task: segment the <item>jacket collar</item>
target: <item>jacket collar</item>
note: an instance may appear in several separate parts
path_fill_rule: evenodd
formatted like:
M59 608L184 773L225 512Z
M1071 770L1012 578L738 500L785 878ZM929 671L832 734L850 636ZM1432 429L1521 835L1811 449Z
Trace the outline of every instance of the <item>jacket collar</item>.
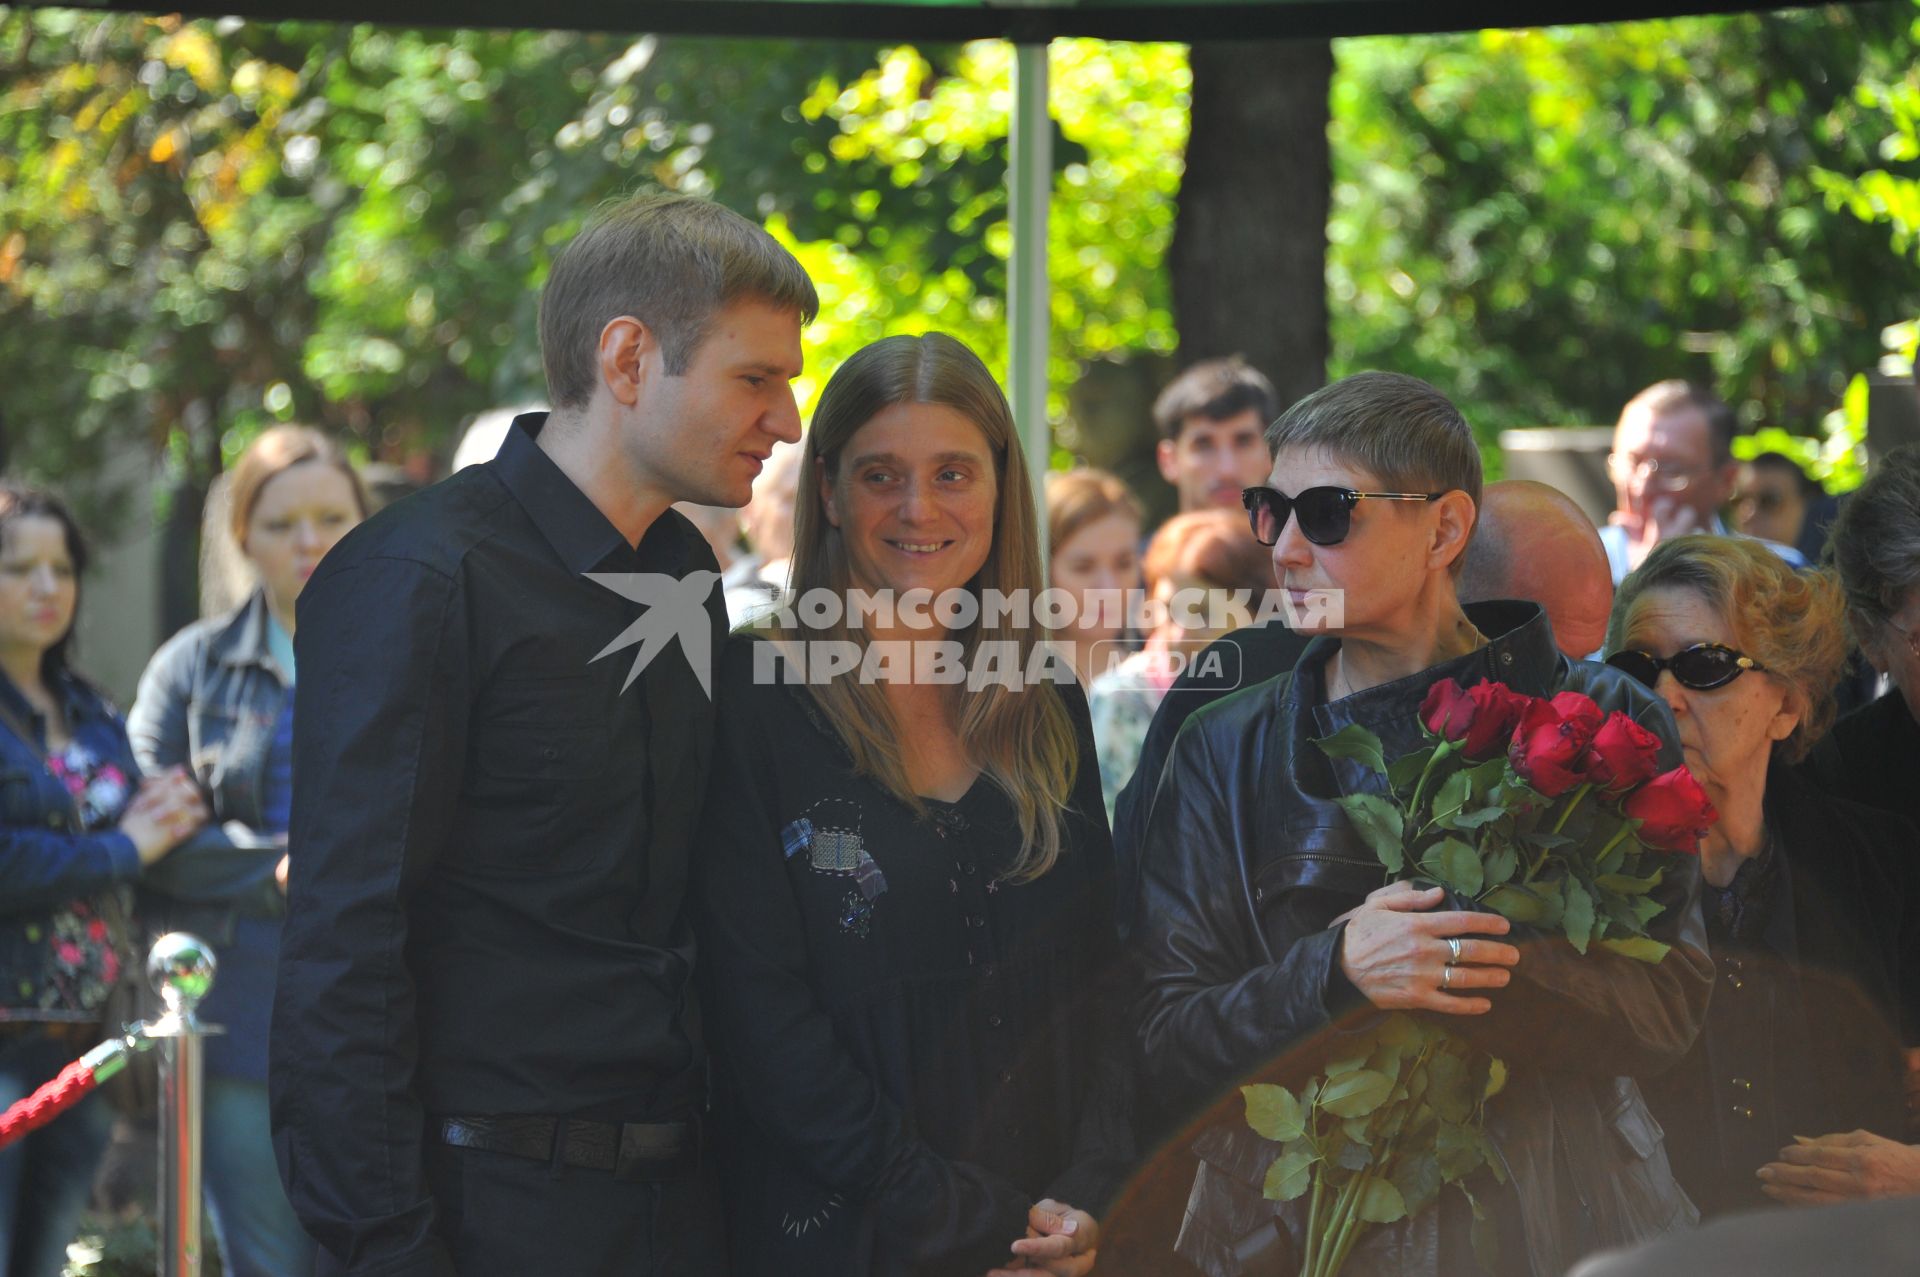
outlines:
M75 727L98 718L109 716L111 712L104 700L86 681L68 670L48 676L49 690L58 698L69 725ZM22 723L29 723L45 737L42 716L4 673L0 673L0 700Z
M277 668L271 658L267 637L268 609L263 588L257 588L248 599L214 635L209 644L209 653L213 660L224 666L241 666L254 665Z
M1372 728L1397 719L1409 723L1434 682L1451 678L1469 687L1484 678L1533 696L1549 695L1560 683L1565 660L1554 645L1544 609L1534 602L1497 600L1464 606L1468 618L1490 641L1486 646L1397 680L1358 692L1331 704L1325 703L1324 669L1326 660L1338 649L1339 640L1326 635L1313 641L1303 653L1287 694L1299 710L1310 708L1319 728L1329 734L1357 721Z

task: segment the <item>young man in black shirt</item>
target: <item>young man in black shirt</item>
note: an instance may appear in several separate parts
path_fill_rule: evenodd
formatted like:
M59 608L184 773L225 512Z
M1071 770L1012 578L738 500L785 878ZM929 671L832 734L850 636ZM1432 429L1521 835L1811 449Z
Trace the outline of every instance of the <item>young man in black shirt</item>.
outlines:
M553 413L520 416L497 456L375 516L328 554L300 598L290 895L270 1053L274 1141L293 1206L320 1245L319 1272L374 1275L719 1274L726 1270L717 1199L699 1145L705 1067L688 985L693 952L682 908L691 837L710 759L712 659L726 628L712 552L672 501L740 506L775 443L801 437L790 381L801 372L800 330L818 308L800 265L761 229L714 203L649 195L606 210L558 256L541 300L540 333Z

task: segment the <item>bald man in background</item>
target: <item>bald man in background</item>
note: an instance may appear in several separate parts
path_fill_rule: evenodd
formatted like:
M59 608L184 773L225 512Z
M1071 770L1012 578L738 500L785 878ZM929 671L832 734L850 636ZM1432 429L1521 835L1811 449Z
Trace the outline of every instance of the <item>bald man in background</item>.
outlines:
M1534 481L1508 480L1486 485L1477 524L1456 588L1462 603L1502 598L1539 602L1546 608L1557 648L1571 659L1581 659L1601 649L1613 599L1613 587L1607 554L1597 528L1571 498L1552 486Z
M1614 593L1608 558L1595 525L1573 501L1551 486L1531 481L1507 480L1486 485L1456 590L1461 603L1520 598L1544 607L1558 648L1570 660L1581 660L1601 647ZM1309 640L1276 621L1241 629L1213 643L1170 688L1147 731L1136 772L1116 797L1113 827L1120 927L1129 930L1138 875L1138 850L1158 780L1180 725L1202 706L1291 670Z

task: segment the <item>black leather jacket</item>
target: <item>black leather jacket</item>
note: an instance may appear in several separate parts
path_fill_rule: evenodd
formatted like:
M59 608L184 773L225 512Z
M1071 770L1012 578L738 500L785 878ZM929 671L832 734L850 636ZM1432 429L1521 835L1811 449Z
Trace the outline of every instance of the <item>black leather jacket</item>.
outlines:
M1142 851L1142 892L1133 930L1146 979L1139 1017L1145 1076L1162 1104L1194 1113L1254 1073L1306 1076L1314 1046L1366 1016L1368 1007L1338 969L1342 929L1328 923L1385 881L1383 872L1333 799L1384 783L1357 763L1332 763L1310 743L1356 721L1378 733L1390 758L1419 746L1416 708L1435 680L1491 678L1534 696L1572 688L1631 715L1663 740L1662 769L1678 765L1680 754L1670 713L1647 689L1603 665L1569 662L1555 650L1544 612L1530 602L1471 605L1466 613L1492 642L1474 653L1326 705L1322 680L1335 640L1316 640L1293 672L1209 706L1182 728L1156 794ZM1713 976L1700 914L1697 865L1663 878L1653 934L1675 948L1654 966L1600 952L1579 956L1562 940L1516 925L1511 938L1524 952L1512 985L1494 994L1492 1014L1447 1022L1508 1062L1512 1079L1489 1119L1510 1186L1475 1185L1509 1237L1502 1272L1558 1274L1588 1249L1636 1240L1697 1218L1669 1172L1658 1128L1630 1078L1667 1068L1686 1053L1701 1026ZM1229 1100L1194 1147L1203 1161L1179 1249L1212 1277L1282 1270L1301 1213L1261 1198L1260 1183L1275 1150L1247 1129ZM1472 1271L1463 1196L1451 1189L1415 1219L1373 1229L1351 1258L1348 1272L1432 1273Z

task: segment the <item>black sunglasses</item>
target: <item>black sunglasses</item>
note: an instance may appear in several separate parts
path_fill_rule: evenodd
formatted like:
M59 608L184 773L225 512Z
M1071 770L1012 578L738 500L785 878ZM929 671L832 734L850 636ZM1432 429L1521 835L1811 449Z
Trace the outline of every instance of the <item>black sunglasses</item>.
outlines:
M1317 545L1328 546L1340 543L1349 534L1353 507L1361 499L1431 502L1445 493L1360 492L1347 488L1330 486L1312 487L1290 497L1270 487L1256 486L1243 489L1242 498L1255 539L1262 545L1275 546L1290 515L1297 515L1301 532L1307 540Z
M1766 667L1738 651L1716 643L1700 643L1686 648L1667 658L1660 658L1639 650L1622 650L1606 658L1606 663L1626 673L1650 688L1657 684L1661 669L1670 670L1681 685L1694 690L1709 690L1725 686L1748 670L1765 671Z

